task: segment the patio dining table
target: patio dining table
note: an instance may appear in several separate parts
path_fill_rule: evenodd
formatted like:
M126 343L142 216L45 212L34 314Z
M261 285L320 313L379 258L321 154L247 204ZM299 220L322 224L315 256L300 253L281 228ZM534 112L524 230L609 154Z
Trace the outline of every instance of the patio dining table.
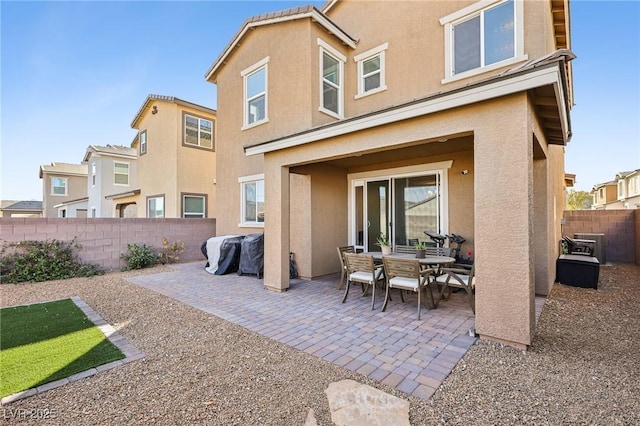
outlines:
M420 264L424 266L445 265L455 263L455 258L447 256L428 256L428 255L423 258L418 258ZM396 258L414 259L416 258L414 254L406 253L393 253L384 256L398 257ZM382 252L366 252L363 254L371 255L376 262L382 262L383 255Z

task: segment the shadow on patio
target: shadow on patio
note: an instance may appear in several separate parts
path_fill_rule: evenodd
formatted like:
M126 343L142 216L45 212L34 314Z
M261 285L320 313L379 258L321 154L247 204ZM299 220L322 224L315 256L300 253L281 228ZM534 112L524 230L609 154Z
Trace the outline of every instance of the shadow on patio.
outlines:
M407 393L428 400L477 338L468 335L469 330L474 327L474 317L464 293L454 293L449 301L442 301L436 310L424 310L421 320L416 320L416 295L405 296L405 305L395 296L385 312L381 312L385 292L377 291L375 311L370 309L371 297L359 297L358 291L352 291L345 304L340 303L344 291L336 289L339 276L333 276L320 280L292 280L289 290L283 293L272 292L264 289L262 280L255 277L232 274L220 276L211 275L204 270L204 261L172 265L176 271L127 278L130 282L170 297L292 347L364 375Z

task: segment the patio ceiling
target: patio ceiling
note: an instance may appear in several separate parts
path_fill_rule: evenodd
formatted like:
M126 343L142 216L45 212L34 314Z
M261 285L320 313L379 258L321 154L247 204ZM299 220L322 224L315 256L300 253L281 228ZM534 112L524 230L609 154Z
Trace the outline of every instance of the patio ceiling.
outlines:
M462 135L464 136L451 137L442 142L435 140L427 141L423 140L410 143L401 148L390 148L386 150L380 150L356 156L351 156L329 160L323 163L339 168L349 169L358 168L362 168L375 165L393 162L422 163L425 158L445 156L456 152L473 151L473 135ZM295 167L291 171L295 173Z

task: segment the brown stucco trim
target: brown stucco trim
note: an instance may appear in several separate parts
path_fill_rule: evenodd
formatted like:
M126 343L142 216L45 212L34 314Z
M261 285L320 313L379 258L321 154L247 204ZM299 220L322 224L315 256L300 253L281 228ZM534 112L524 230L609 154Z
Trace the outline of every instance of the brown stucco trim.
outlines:
M211 151L215 152L216 134L216 120L214 119L198 115L186 111L182 111L181 127L182 131L182 146L184 147L203 150L211 152ZM186 114L187 115L200 119L207 120L212 122L212 147L210 148L205 147L197 145L198 146L186 143L185 126L186 126L185 121Z
M114 200L115 199L127 197L135 195L139 195L141 191L140 189L134 189L136 190L132 190L121 193L108 195L103 198L108 199Z
M204 199L204 217L202 218L208 218L208 194L203 193L199 193L181 192L180 195L180 217L184 217L184 197L186 196L203 197Z

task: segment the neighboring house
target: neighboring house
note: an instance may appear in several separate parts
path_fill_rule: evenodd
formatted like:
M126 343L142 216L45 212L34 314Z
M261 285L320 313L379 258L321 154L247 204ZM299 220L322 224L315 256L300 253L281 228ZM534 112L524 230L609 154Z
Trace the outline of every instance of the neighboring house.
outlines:
M169 96L149 95L136 115L130 127L139 130L131 145L138 153L137 168L138 177L137 188L107 197L120 209L135 202L138 217L161 218L215 218L216 207L216 111L209 108Z
M78 164L60 163L52 162L51 165L41 165L39 175L43 182L43 217L49 218L58 217L62 214L54 206L74 200L76 200L87 196L87 164Z
M134 217L135 207L134 212L128 215L116 209L112 200L106 197L130 191L137 186L137 149L116 145L108 145L104 146L90 145L82 161L88 165L87 191L88 195L87 201L89 217Z
M635 209L640 208L640 169L617 173L614 181L604 183L595 185L591 192L594 198L593 209L603 209L607 210L622 209Z
M42 217L42 201L26 201L6 200L2 200L0 204L0 217Z
M57 212L57 217L64 218L77 218L98 217L94 208L91 212L88 212L88 203L89 197L83 197L78 199L70 200L54 205L53 207Z
M219 215L216 222L218 234L265 233L264 286L280 292L289 288L289 251L295 252L301 277L312 278L340 271L336 247L352 243L362 250L380 250L373 244L379 233L388 234L396 245L410 238L426 239L419 229L459 234L468 239L463 250L473 251L476 264L476 329L480 336L522 347L530 345L535 329L534 294L548 295L554 281L564 203L564 148L571 136L569 112L573 104L568 0L533 1L375 2L329 0L321 9L308 6L248 18L204 75L206 80L217 85L218 107L217 183ZM407 208L423 201L428 190L439 200L434 225Z

